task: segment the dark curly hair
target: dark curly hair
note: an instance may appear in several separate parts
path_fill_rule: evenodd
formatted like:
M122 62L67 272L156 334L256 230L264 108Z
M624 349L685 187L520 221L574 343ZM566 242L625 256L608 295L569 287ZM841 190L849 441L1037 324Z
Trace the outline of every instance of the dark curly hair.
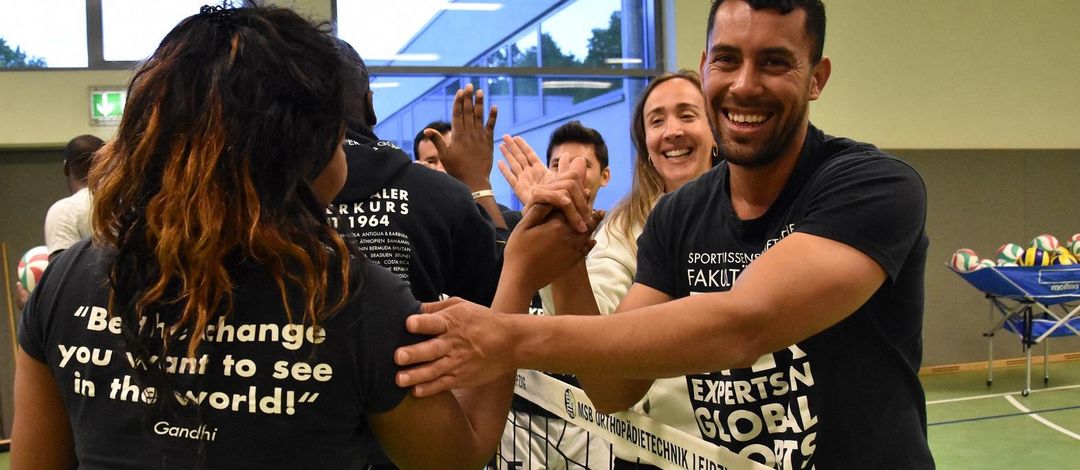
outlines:
M208 324L218 316L231 314L235 274L239 266L259 266L276 282L288 320L314 325L341 309L349 297L350 248L325 221L324 209L310 185L330 161L341 138L344 120L343 69L327 25L315 26L288 9L203 7L203 12L185 19L166 35L153 55L138 68L129 86L127 105L115 138L98 153L90 175L95 243L111 248L110 312L121 318L126 349L145 365L153 355L178 354L194 355ZM167 385L169 381L160 366L139 373L155 385Z

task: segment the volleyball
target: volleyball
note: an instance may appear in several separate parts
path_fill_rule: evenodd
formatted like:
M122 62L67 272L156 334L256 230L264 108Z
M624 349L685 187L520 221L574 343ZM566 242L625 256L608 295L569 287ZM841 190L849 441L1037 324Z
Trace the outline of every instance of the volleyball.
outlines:
M1059 265L1073 265L1078 264L1077 259L1069 250L1064 247L1059 247L1053 257L1052 264Z
M959 272L968 272L972 271L978 267L979 259L977 255L972 249L962 248L953 253L950 263L950 266L955 270Z
M1076 233L1070 237L1066 243L1066 246L1075 257L1077 253L1080 250L1080 233Z
M983 259L978 262L975 268L975 270L992 267L996 266L996 261L989 259Z
M1030 246L1032 248L1037 248L1046 252L1055 252L1058 247L1060 246L1057 238L1049 234L1041 234L1033 239Z
M1006 243L997 250L996 260L998 265L1015 265L1019 257L1023 255L1024 249L1020 246L1013 243Z
M46 246L39 246L30 249L23 255L18 264L17 269L17 274L19 281L27 291L32 292L40 279L48 264L48 251Z
M1038 248L1032 248L1025 250L1025 251L1018 261L1019 266L1047 266L1051 264L1052 258L1051 252L1048 252Z

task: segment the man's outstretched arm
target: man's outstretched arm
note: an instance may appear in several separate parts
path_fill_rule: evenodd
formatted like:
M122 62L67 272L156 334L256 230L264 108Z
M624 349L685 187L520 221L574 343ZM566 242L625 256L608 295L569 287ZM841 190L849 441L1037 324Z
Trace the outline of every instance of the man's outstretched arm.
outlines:
M443 336L398 350L398 364L415 366L398 374L399 385L423 384L415 388L418 394L434 393L446 387L466 386L488 378L499 367L529 368L582 375L647 379L751 366L760 355L784 348L819 332L848 316L871 297L886 279L885 270L869 256L845 244L809 234L795 233L782 240L747 267L729 292L697 295L608 316L573 316L541 317L493 314L479 306L444 314L425 315L410 323L413 332ZM454 360L443 360L452 352ZM436 386L422 385L437 380Z

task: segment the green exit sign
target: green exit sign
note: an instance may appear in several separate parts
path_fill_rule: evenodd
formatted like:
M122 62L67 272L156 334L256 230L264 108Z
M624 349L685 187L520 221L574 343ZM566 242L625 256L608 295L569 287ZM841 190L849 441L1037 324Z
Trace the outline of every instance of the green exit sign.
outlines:
M116 126L119 122L122 115L127 96L127 92L125 88L113 87L92 87L90 90L90 109L91 125L97 127L103 127Z

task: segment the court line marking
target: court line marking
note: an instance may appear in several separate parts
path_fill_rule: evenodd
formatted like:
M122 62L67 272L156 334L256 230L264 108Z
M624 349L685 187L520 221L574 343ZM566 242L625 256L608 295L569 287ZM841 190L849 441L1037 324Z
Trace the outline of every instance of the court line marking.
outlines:
M1004 393L992 394L946 399L930 401L926 402L926 405L930 405L950 403L973 400L1011 396L1015 396L1021 392L1006 392ZM1080 384L1072 385L1047 388L1043 389L1032 390L1028 393L1036 393L1080 388Z
M1080 440L1080 435L1070 431L1044 418L1038 414L1031 412L1014 398L1010 395L1008 395L1004 398L1011 403L1017 409L1025 413L1029 413L1028 416L1037 421L1076 440Z
M1033 413L1045 413L1070 410L1076 409L1080 409L1080 405L1073 405L1064 407L1036 410L1035 411L1010 413L970 418L958 419L954 420L928 423L928 427L944 425L967 423L972 422L995 419L1029 415Z

